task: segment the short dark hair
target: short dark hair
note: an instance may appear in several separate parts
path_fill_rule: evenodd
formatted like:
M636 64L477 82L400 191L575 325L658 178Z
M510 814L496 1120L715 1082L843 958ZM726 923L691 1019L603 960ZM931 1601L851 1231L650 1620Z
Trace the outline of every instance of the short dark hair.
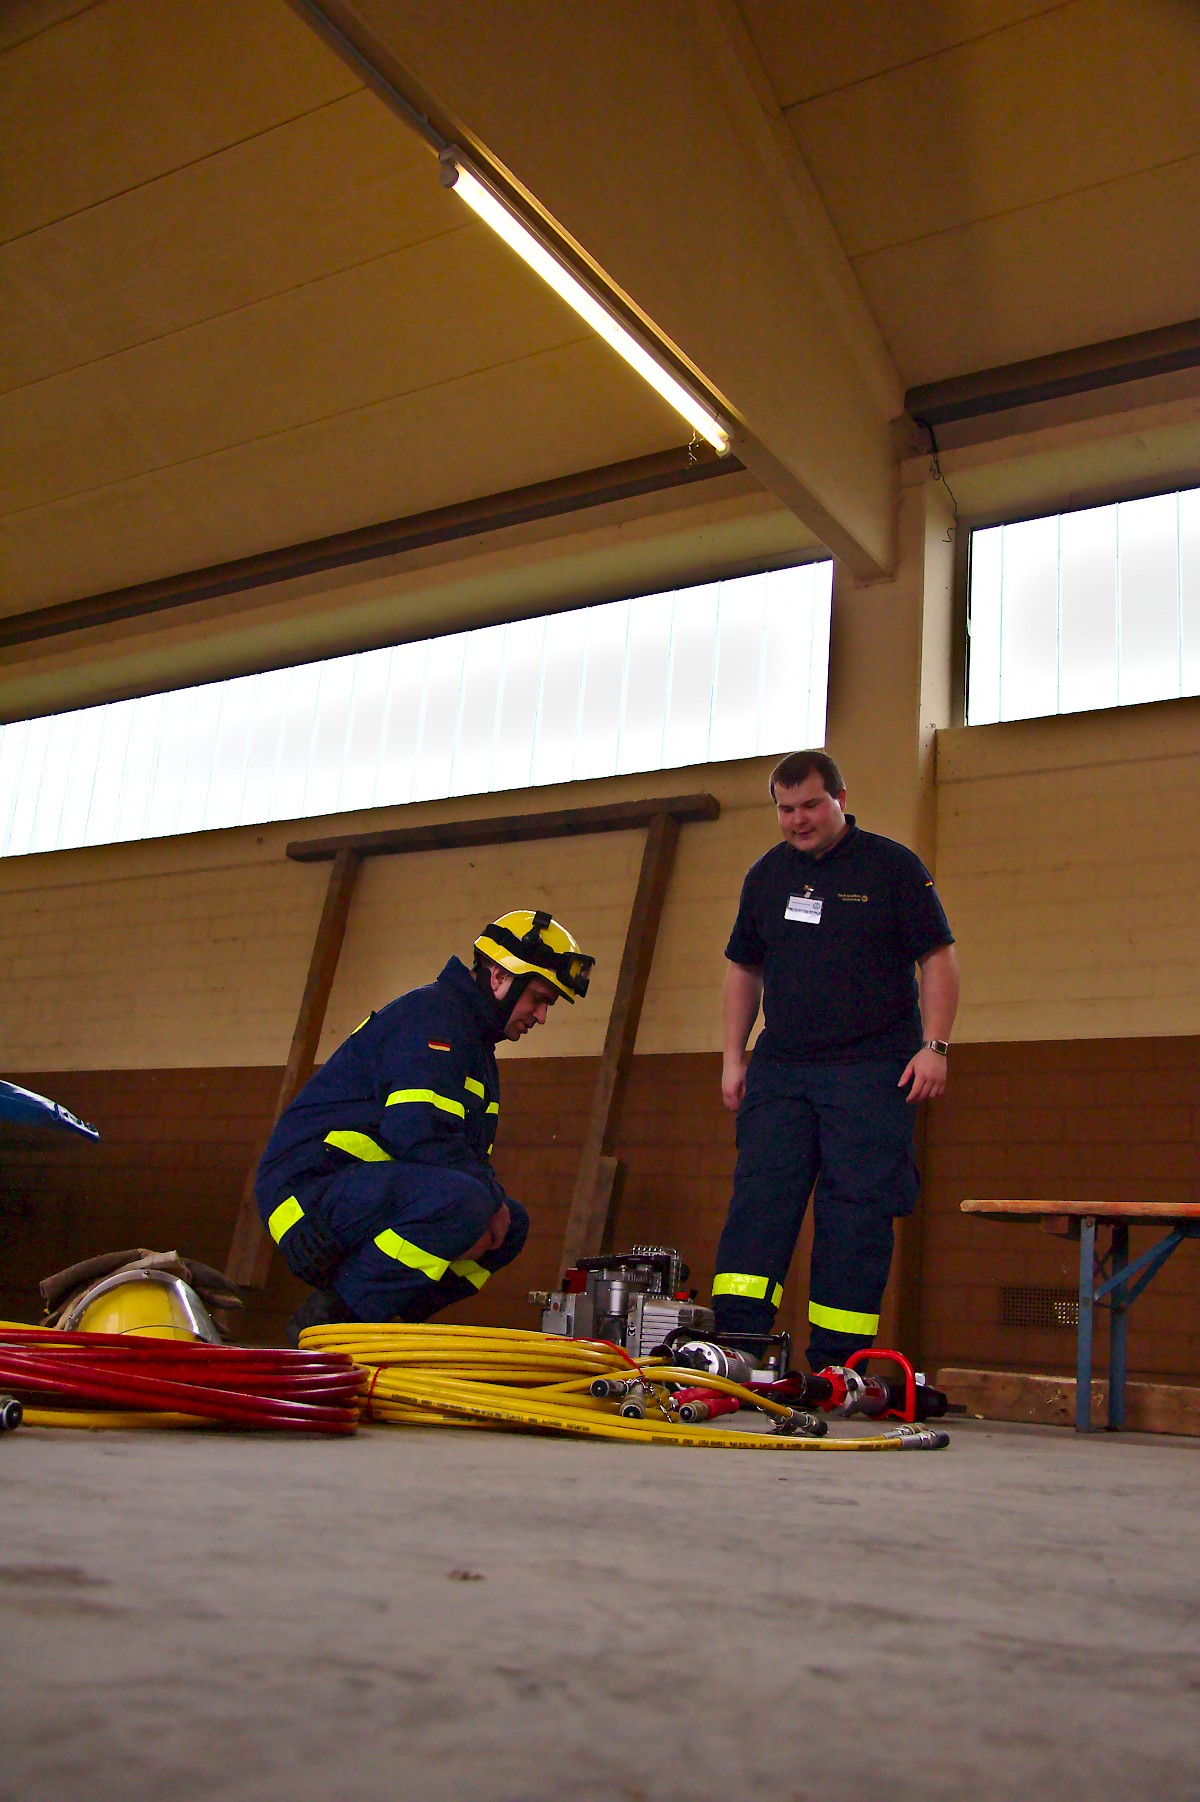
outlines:
M771 773L769 784L772 801L776 799L776 787L797 787L815 773L819 775L828 794L836 797L845 787L843 777L835 761L822 750L810 749L790 753L778 763Z

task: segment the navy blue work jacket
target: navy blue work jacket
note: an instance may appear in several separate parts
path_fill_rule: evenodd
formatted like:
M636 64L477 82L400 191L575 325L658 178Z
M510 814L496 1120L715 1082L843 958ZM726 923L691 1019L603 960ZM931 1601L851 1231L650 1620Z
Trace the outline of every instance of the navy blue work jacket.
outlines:
M724 955L733 962L762 969L764 1029L755 1047L755 1056L805 1062L848 1063L910 1057L922 1042L914 963L954 939L928 870L914 853L893 840L861 830L847 814L848 831L820 858L782 842L751 866L744 883L737 918Z
M499 1081L494 1048L501 1034L496 1009L459 959L451 958L434 982L409 992L368 1017L318 1070L280 1117L260 1164L257 1185L260 1201L291 1192L309 1180L328 1176L352 1162L392 1159L465 1171L490 1184L499 1207L507 1199L489 1164L499 1110Z

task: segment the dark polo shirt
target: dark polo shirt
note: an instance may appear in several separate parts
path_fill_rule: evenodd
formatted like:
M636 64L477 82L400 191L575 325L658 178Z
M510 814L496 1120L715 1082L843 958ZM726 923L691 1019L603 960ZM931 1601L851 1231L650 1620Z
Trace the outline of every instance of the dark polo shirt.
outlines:
M764 980L764 1029L755 1047L755 1056L788 1061L845 1063L911 1057L922 1038L914 963L954 939L927 869L910 850L890 839L858 829L848 814L848 831L822 858L780 843L752 866L743 885L738 914L725 953L728 960L762 969Z

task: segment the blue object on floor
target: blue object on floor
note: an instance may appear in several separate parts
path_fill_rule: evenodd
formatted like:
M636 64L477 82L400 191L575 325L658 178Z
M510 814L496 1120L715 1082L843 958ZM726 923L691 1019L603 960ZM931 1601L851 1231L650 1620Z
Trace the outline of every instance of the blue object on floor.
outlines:
M80 1134L97 1142L100 1137L98 1129L82 1121L62 1105L38 1094L6 1081L0 1079L0 1121L10 1121L25 1125L63 1128Z

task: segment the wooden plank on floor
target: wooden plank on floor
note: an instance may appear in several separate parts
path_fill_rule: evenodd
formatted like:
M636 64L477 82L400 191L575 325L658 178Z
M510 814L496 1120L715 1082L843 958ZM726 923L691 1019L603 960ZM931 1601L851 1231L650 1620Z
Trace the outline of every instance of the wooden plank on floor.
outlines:
M934 1380L953 1403L960 1403L971 1413L987 1419L1064 1426L1074 1426L1076 1385L1074 1377L944 1366ZM1131 1382L1126 1385L1127 1430L1200 1437L1200 1386ZM1108 1381L1098 1378L1092 1381L1092 1421L1102 1422L1107 1415Z

